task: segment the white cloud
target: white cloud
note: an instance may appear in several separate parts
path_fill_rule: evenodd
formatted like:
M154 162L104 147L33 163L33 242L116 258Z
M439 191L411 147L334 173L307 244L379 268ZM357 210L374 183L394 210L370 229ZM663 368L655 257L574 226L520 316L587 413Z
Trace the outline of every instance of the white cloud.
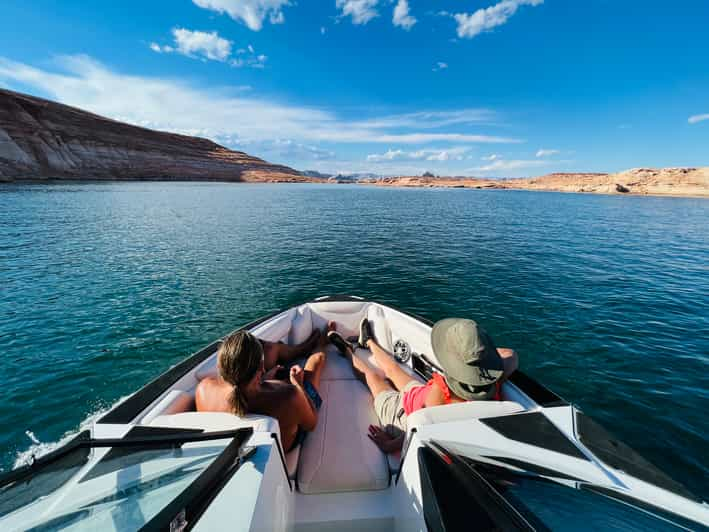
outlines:
M365 24L379 15L376 8L379 0L336 0L336 7L342 11L340 17L344 17L351 16L353 24L359 25L361 24Z
M414 113L356 122L344 120L332 112L310 107L285 104L265 98L253 97L231 88L203 88L180 80L132 75L116 72L87 56L61 56L56 59L56 69L49 71L0 57L0 83L21 85L17 89L24 90L28 87L55 100L115 119L146 127L186 134L200 134L218 142L271 141L275 139L292 139L300 143L376 143L417 145L440 142L463 144L480 143L517 143L518 139L469 133L421 132L414 116L428 117L432 123L442 125L472 118L470 110Z
M481 157L481 160L488 161L493 161L497 160L501 158L501 156L497 154L492 154L490 155Z
M538 160L510 160L496 159L489 164L469 169L470 171L479 172L494 172L516 170L521 170L546 166L550 164L550 161Z
M394 26L402 27L404 29L408 31L417 23L417 19L410 14L408 0L398 0L393 12L393 22Z
M436 66L433 67L432 71L436 72L439 71L444 70L448 68L448 64L444 62L438 62L437 61Z
M198 31L194 31L183 28L174 28L172 31L175 43L174 47L165 47L162 51L174 51L183 55L194 57L201 57L212 60L225 61L231 54L233 42L219 36L216 31L209 32ZM151 44L151 49L155 49Z
M291 5L291 0L193 0L193 3L199 7L207 9L221 13L225 13L235 20L243 22L250 29L254 31L259 31L262 29L264 20L268 17L270 24L282 24L285 20L282 8Z
M497 113L488 109L477 109L473 108L450 111L424 111L381 117L358 122L357 125L368 128L410 128L433 129L455 125L472 124L476 123L481 124L491 123L497 119Z
M690 124L695 124L704 121L709 120L709 114L700 114L698 115L694 115L689 117L688 122Z
M232 67L241 67L264 68L267 58L265 54L256 54L253 46L249 44L246 49L242 48L236 50L237 57L231 59L233 42L219 36L216 31L211 32L195 31L182 28L174 28L172 32L174 39L174 45L165 45L161 46L154 42L149 45L152 50L158 53L178 53L193 58L214 60L222 62L228 61Z
M371 154L367 156L367 162L381 162L397 160L420 160L444 162L447 161L462 161L465 154L471 149L467 147L455 147L447 149L424 149L413 151L405 151L400 149L394 150L389 149L385 153L379 154Z
M553 149L539 149L536 154L536 157L539 158L547 157L559 154L560 152L559 150Z
M465 13L460 13L453 15L458 24L457 31L458 37L463 38L472 38L484 32L506 23L510 17L514 15L520 6L526 5L535 6L542 4L544 0L504 0L492 6L480 9L471 14Z

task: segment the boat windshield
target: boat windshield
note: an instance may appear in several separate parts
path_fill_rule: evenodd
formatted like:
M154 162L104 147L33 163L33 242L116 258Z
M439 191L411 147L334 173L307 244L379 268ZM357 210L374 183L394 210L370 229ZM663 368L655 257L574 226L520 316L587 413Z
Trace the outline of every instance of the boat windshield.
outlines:
M618 530L635 531L658 530L694 530L697 524L659 509L622 496L616 492L573 479L560 472L536 467L532 464L514 461L515 470L481 461L473 448L463 444L448 442L436 442L435 447L458 459L453 464L468 469L468 475L478 478L492 488L507 504L510 511L516 511L536 530ZM528 469L529 473L520 472L517 468Z
M143 439L136 443L110 448L107 452L94 444L103 440L88 440L64 453L60 458L41 465L23 478L4 483L0 489L0 527L4 530L138 530L146 525L150 528L168 528L190 519L190 514L199 515L196 507L214 494L210 488L221 484L224 476L238 467L240 446L245 436L232 431L230 436L223 434L217 440L201 434L192 441L175 443L174 437L167 443L159 443L159 438ZM87 449L102 455L100 459L91 461Z

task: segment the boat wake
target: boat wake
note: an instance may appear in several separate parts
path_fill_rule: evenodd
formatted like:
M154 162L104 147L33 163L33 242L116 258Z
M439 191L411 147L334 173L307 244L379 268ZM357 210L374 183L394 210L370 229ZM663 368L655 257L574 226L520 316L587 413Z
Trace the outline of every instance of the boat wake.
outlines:
M56 449L64 445L82 431L90 429L94 422L110 410L130 396L126 396L119 399L117 402L110 406L102 408L90 414L79 424L78 428L66 432L58 441L50 442L41 442L30 429L24 432L33 443L25 450L17 452L12 469L20 467L29 463L33 460L47 454Z

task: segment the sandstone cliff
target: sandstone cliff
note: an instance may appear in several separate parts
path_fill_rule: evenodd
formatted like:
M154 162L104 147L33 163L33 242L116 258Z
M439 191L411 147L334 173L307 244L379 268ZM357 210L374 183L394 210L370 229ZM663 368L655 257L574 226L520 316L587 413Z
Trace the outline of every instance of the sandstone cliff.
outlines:
M637 195L663 195L709 197L709 168L672 168L658 169L640 168L613 174L597 173L556 173L534 178L512 179L489 179L462 177L395 177L369 181L382 186L423 187L517 189L527 190Z
M88 179L135 180L145 179L178 180L260 181L313 181L290 168L272 164L242 152L230 150L206 139L156 131L123 123L92 114L82 110L35 97L0 89L0 181L63 179L69 180Z

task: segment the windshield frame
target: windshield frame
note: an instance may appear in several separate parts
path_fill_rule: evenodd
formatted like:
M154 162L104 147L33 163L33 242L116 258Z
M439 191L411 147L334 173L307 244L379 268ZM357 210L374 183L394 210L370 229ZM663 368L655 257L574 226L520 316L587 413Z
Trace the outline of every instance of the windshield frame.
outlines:
M196 432L192 429L185 429L184 432L152 436L128 437L113 439L90 439L88 430L84 431L64 446L27 464L0 476L0 489L29 480L35 475L40 474L46 468L72 453L82 449L142 447L169 448L178 448L187 443L215 440L231 440L211 463L180 492L142 526L140 530L162 530L177 526L190 528L196 523L214 498L239 468L249 453L242 453L242 447L253 433L253 427L243 427L238 429L212 432ZM83 471L86 465L91 463L90 457L76 472L72 477L56 488L53 493ZM91 464L92 469L99 462Z
M571 489L593 493L598 496L607 498L619 504L631 507L634 511L650 516L654 519L667 522L678 529L693 530L692 526L696 526L696 522L689 518L635 497L629 493L623 493L613 489L603 487L582 479L572 477L561 471L544 468L538 471L530 470L516 470L506 465L492 464L482 460L477 456L462 454L457 450L449 449L443 441L431 440L424 443L433 449L438 448L440 453L444 453L457 465L461 466L478 480L482 479L489 488L514 511L524 516L535 528L540 527L548 529L544 523L538 519L532 510L523 506L524 510L518 509L512 501L498 490L485 471L479 471L473 466L478 465L486 469L492 468L512 477L521 479L526 478L541 482L545 482L565 486ZM571 488L567 482L574 482L577 487ZM512 467L524 467L513 463Z

